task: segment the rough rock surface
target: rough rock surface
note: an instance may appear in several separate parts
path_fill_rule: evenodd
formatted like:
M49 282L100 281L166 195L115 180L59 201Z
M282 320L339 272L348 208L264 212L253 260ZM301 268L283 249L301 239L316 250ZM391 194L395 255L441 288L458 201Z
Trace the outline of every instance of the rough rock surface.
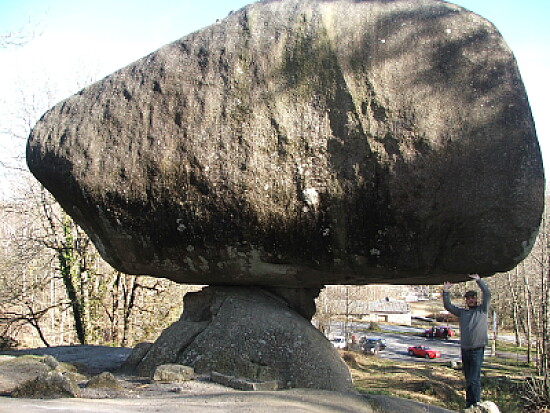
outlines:
M544 179L540 152L525 90L512 53L494 26L482 18L453 4L435 0L357 1L274 0L253 3L217 23L174 42L103 79L55 106L37 123L28 140L28 167L91 237L105 259L122 272L171 278L182 283L317 287L327 284L428 283L464 280L467 273L490 274L512 268L528 254L537 233L543 206Z
M500 413L500 411L498 407L494 402L488 401L483 401L467 409L463 410L464 413Z
M122 391L123 387L114 375L110 372L103 372L98 375L93 377L87 382L86 386L87 388L106 389L117 391Z
M190 367L177 364L165 364L157 367L153 375L153 381L176 382L183 382L191 380L195 377L195 371Z
M76 382L69 376L57 371L51 371L49 372L38 376L17 386L11 393L11 397L24 398L31 398L46 399L66 397L80 397L80 390Z
M44 347L31 349L16 349L4 352L10 356L17 356L16 360L8 359L11 363L30 363L29 369L18 364L16 370L24 374L27 369L34 374L37 365L42 367L52 369L49 365L53 365L56 361L76 366L83 374L96 375L106 371L118 370L127 359L132 350L127 348L89 345L72 345L70 346ZM0 375L2 375L2 369L10 366L4 363L0 365ZM19 357L28 355L42 356L42 358L35 358ZM51 363L48 362L49 356L53 357L55 361ZM11 374L7 374L8 377L14 377Z
M239 390L248 391L275 391L281 389L281 384L277 381L257 381L238 377L225 375L216 372L212 372L210 376L212 381L223 385L229 387Z
M30 380L34 379L38 376L46 374L52 369L41 360L42 359L32 357L22 358L11 357L0 360L0 394L9 394L19 385Z
M197 373L209 374L214 372L229 376L262 382L279 382L281 388L311 388L352 393L354 389L348 368L330 342L307 320L293 310L279 297L258 288L234 287L208 287L199 292L189 293L185 296L184 311L180 320L165 330L141 360L129 357L134 366L123 365L123 371L134 371L137 376L152 376L156 366L172 363L193 367ZM188 300L192 301L192 305L188 305Z

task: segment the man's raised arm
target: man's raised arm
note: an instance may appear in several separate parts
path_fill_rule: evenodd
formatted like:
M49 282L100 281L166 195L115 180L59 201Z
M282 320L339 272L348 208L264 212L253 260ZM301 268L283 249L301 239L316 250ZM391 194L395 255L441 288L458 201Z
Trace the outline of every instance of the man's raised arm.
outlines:
M457 316L459 315L460 311L460 309L451 303L450 296L450 287L453 285L449 282L445 282L443 285L442 292L444 308L451 313Z

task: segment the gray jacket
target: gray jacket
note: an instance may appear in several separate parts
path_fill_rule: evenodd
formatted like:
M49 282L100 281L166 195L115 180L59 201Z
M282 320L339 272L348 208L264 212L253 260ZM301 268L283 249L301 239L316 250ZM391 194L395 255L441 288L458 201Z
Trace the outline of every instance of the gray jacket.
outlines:
M481 304L474 308L461 308L451 304L449 292L443 292L443 301L445 309L459 318L461 339L460 337L461 348L468 349L483 347L487 346L488 342L488 310L490 303L491 294L486 284L482 281L478 279L477 283L481 290L483 295Z

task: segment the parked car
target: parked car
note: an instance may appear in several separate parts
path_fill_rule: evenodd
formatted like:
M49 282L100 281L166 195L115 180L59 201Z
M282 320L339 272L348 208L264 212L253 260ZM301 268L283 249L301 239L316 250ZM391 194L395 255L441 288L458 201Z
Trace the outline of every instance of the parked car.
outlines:
M347 347L347 345L346 340L344 336L336 336L331 339L330 340L330 341L335 348L339 348L343 349Z
M449 338L455 336L455 331L451 328L447 326L435 326L431 328L424 331L424 335L425 337L434 338L445 338L443 339Z
M362 341L361 348L363 353L366 354L376 354L380 351L385 349L386 347L386 343L384 339L378 338L366 338Z
M414 346L408 347L408 353L410 356L423 357L427 359L432 359L441 357L441 355L439 351L431 349L431 348L425 346L419 345L421 346Z

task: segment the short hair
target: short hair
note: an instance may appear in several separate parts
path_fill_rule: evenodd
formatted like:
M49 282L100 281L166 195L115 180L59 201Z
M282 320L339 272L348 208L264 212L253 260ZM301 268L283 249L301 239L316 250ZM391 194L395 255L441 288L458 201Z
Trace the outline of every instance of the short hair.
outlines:
M464 294L464 296L465 298L470 297L477 297L477 295L478 295L476 291L470 290L468 291Z

